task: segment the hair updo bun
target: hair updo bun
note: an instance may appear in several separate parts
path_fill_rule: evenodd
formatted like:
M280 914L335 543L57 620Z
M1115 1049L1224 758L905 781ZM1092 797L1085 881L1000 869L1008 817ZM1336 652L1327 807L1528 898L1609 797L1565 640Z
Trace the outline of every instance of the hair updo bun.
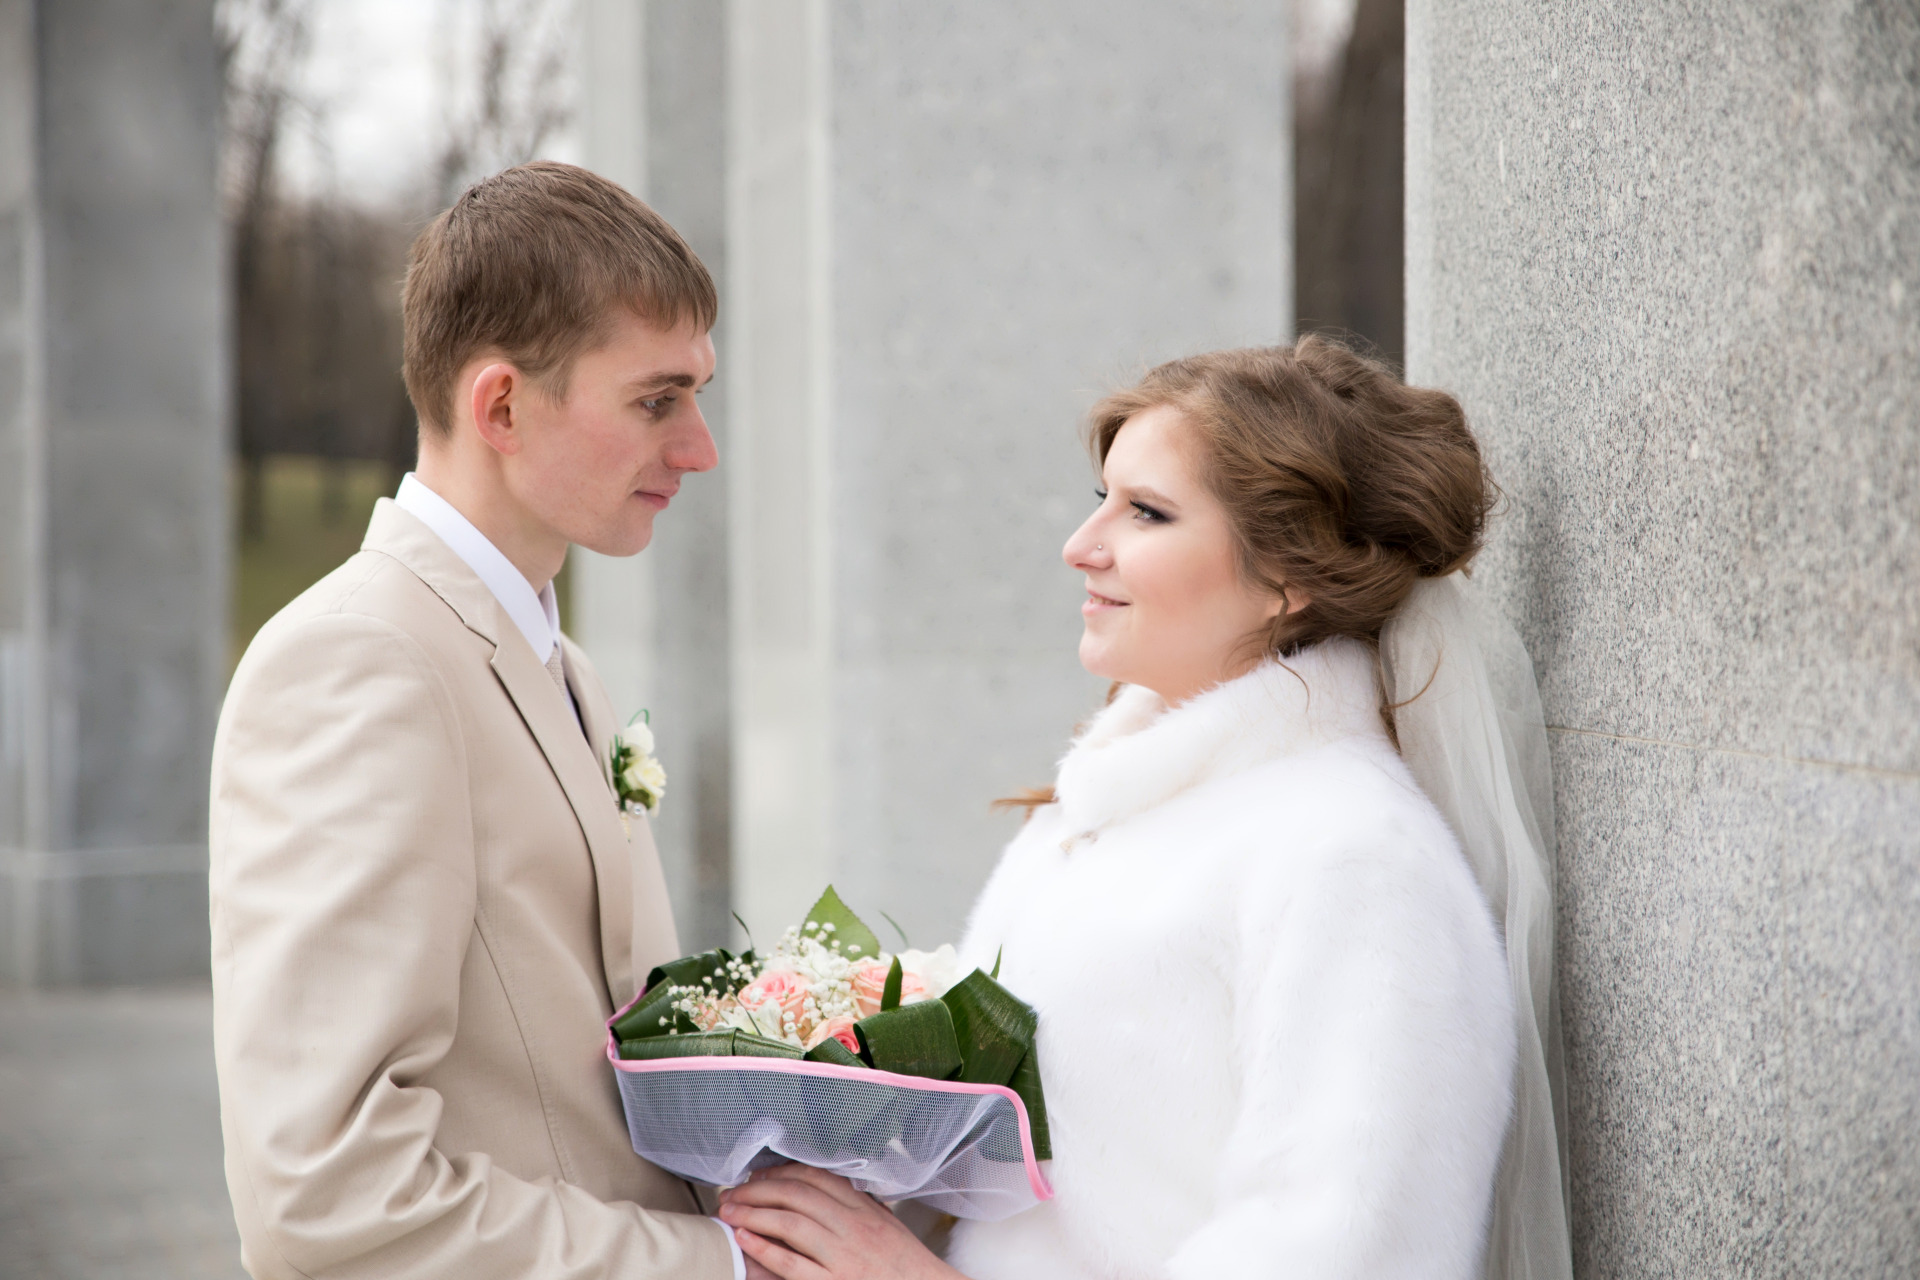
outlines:
M1421 577L1437 577L1466 567L1479 549L1496 491L1458 401L1442 391L1409 387L1386 366L1325 337L1307 336L1292 347L1231 349L1168 362L1150 371L1135 387L1108 396L1092 410L1089 441L1102 464L1124 423L1147 408L1176 408L1194 429L1199 475L1229 513L1246 579L1308 603L1296 612L1280 614L1264 639L1268 656L1280 656L1337 635L1377 642L1380 631Z

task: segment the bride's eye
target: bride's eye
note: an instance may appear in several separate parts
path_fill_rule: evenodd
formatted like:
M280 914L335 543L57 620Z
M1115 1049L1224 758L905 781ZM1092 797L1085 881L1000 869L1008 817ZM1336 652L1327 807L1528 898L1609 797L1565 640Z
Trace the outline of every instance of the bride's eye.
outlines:
M1103 504L1109 496L1109 492L1104 489L1097 489L1094 491L1097 500Z
M1136 501L1131 504L1136 513L1134 518L1144 523L1168 523L1168 517L1161 512L1146 504Z

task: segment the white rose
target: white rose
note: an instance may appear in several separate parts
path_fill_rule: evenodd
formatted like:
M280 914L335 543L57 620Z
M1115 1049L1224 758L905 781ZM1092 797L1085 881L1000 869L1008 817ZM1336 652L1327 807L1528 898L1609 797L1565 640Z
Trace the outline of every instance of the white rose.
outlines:
M652 755L655 745L655 740L650 728L645 722L636 721L619 731L618 736L622 745L642 756Z
M927 999L939 999L971 970L962 967L954 947L949 944L930 952L907 949L898 955L904 974L913 974L921 979Z
M641 787L657 796L664 792L667 780L663 766L655 759L649 756L639 763L638 773Z

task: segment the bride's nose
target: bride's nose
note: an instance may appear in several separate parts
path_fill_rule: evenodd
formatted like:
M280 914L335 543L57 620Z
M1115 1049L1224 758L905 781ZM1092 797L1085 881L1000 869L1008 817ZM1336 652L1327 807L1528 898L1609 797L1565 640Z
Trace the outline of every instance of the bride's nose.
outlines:
M1097 516L1086 522L1070 536L1063 548L1062 558L1068 567L1080 571L1109 567L1113 559L1098 534Z

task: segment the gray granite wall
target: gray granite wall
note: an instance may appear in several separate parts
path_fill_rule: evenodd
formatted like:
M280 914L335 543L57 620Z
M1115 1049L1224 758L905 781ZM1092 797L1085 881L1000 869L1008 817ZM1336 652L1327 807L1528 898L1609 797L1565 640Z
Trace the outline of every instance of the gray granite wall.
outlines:
M156 981L206 970L205 832L208 749L225 670L225 339L216 161L220 88L209 0L158 7L121 0L0 3L0 239L1 456L5 458L4 577L0 577L0 889L0 971L27 984Z
M796 917L829 876L858 904L890 910L920 945L953 936L1016 820L988 813L991 798L1051 779L1054 760L1101 689L1077 664L1079 583L1058 561L1062 541L1092 507L1094 478L1077 438L1078 418L1094 397L1163 358L1220 345L1277 341L1291 331L1285 7L1279 0L1116 4L1103 0L894 4L862 0L746 0L731 6L728 377L733 515L736 896L749 923L764 932Z
M713 335L722 358L717 379L700 393L700 405L722 455L722 472L687 477L645 554L618 561L576 549L572 555L573 632L593 655L621 715L649 709L662 761L669 763L669 799L651 823L672 895L681 942L690 951L724 943L731 931L731 685L727 478L731 450L726 421L728 318L725 307ZM710 0L587 0L582 5L585 163L639 193L687 239L726 292L726 9Z
M1560 829L1560 973L1569 1057L1574 1244L1580 1276L1894 1276L1920 1272L1920 534L1920 18L1906 0L1667 2L1411 0L1408 12L1408 316L1411 377L1461 396L1510 500L1484 569L1530 641L1553 734Z

